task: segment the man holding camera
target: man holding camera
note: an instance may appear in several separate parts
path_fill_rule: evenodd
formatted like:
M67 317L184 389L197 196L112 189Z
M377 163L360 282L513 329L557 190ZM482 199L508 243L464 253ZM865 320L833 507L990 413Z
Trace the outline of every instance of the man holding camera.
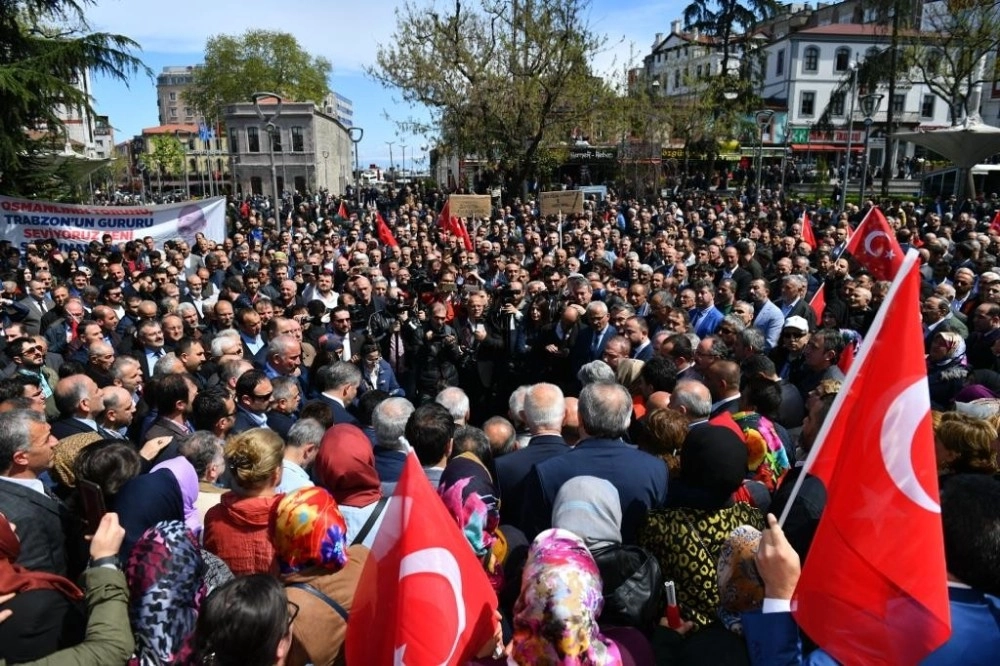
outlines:
M429 315L420 310L417 321L411 320L412 326L405 326L403 330L407 332L415 349L415 368L417 395L416 405L431 402L440 390L449 386L458 386L459 380L458 369L464 358L463 350L459 345L456 330L446 323L448 313L445 304L437 302L430 306Z

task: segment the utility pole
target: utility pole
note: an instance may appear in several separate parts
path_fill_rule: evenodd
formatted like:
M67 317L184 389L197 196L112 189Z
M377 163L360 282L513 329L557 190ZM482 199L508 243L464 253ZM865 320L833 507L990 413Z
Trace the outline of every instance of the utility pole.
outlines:
M395 170L392 153L392 147L396 143L392 141L388 141L385 143L389 146L390 168L392 171L392 183L395 184L396 177Z

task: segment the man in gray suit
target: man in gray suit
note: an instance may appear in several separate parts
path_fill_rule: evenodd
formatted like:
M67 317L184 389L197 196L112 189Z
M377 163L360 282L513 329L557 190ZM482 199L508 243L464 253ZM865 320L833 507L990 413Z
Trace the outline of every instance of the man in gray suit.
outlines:
M52 467L57 442L43 414L32 410L13 410L0 415L0 512L12 523L16 525L21 548L17 563L29 570L50 572L61 575L66 575L66 555L64 529L65 510L62 504L48 492L39 476Z
M43 316L55 307L55 303L47 297L44 283L37 280L30 280L28 286L28 296L18 302L28 309L28 313L22 321L27 332L31 335L38 335L40 331L40 325Z

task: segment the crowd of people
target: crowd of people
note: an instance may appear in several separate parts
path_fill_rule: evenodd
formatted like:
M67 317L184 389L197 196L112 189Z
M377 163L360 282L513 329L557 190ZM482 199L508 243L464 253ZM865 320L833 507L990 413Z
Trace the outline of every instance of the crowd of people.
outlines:
M2 248L0 370L0 663L93 664L341 664L355 590L411 450L481 564L497 596L497 633L466 653L475 665L833 663L794 628L788 605L827 501L823 482L807 475L782 527L770 516L788 508L792 487L890 286L859 267L846 246L871 204L839 214L827 205L704 191L665 199L588 201L582 214L543 218L533 200L497 207L488 219L465 221L468 239L439 217L444 195L415 187L360 207L325 194L287 199L277 210L262 197L229 200L227 238L103 240L66 252L50 241ZM1000 473L997 463L1000 391L1000 231L989 224L1000 205L995 196L979 201L892 202L881 206L902 248L920 250L928 382L938 460L953 633L927 664L993 664L1000 658ZM673 582L680 619L667 613L666 581ZM803 213L808 213L816 246L805 241ZM810 304L822 288L825 306Z

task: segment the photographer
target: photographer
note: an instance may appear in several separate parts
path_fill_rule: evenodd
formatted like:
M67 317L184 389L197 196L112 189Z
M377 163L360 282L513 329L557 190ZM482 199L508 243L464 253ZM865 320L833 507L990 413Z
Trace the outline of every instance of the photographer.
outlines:
M447 307L442 303L433 303L429 309L429 315L421 309L417 319L412 319L402 328L414 349L414 373L416 377L416 405L432 401L439 391L449 386L458 386L459 380L458 369L464 358L462 350L459 345L455 329L446 324L447 316Z

